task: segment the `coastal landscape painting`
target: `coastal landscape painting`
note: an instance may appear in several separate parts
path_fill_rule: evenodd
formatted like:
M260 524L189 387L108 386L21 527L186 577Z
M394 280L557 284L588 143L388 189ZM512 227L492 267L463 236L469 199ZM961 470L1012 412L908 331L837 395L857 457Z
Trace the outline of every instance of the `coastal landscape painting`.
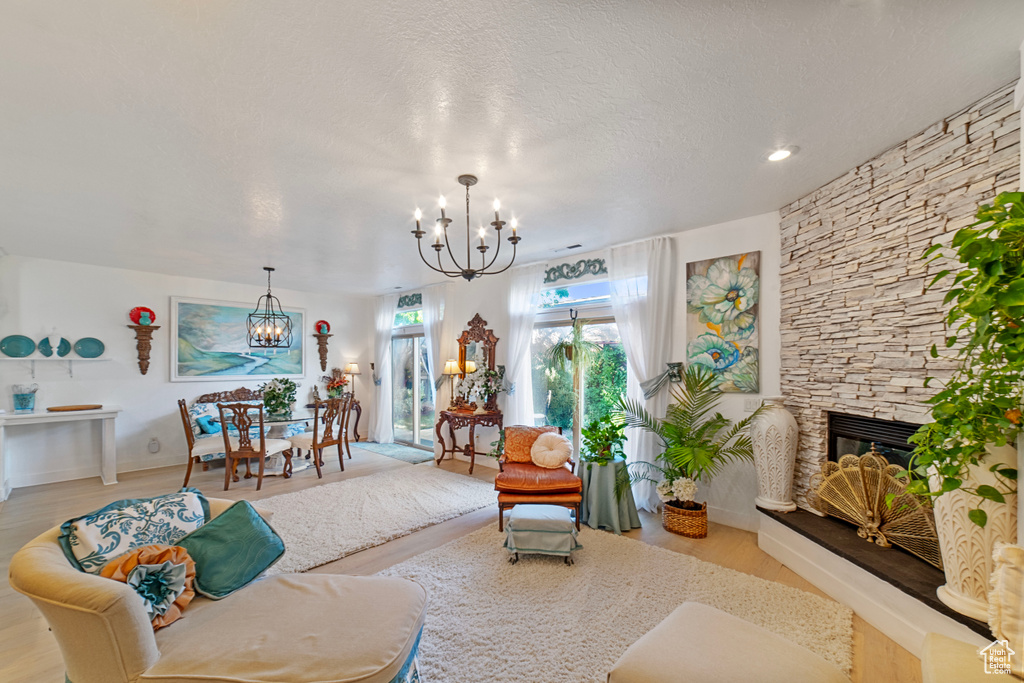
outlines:
M240 377L259 379L278 377L300 378L304 376L303 332L304 328L304 311L297 309L284 309L293 324L292 344L289 348L267 349L252 349L247 345L246 320L254 307L249 304L174 297L171 301L172 340L171 381L209 381Z

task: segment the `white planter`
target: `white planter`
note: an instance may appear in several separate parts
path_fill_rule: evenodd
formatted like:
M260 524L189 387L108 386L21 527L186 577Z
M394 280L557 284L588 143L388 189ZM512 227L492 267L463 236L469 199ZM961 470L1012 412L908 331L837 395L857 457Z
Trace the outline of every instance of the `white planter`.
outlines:
M761 413L751 421L749 428L758 480L758 494L754 502L759 506L766 509L786 512L795 510L796 506L792 499L793 479L798 440L798 431L796 419L784 406L783 397L769 397L764 399L764 407Z
M1017 501L1015 495L1007 495L1005 503L997 503L957 490L936 497L934 507L936 527L944 568L946 583L937 589L937 595L942 602L959 613L987 622L989 581L992 570L994 545L998 543L1017 543ZM996 463L1003 463L1011 467L1017 466L1017 450L1011 446L992 447L980 466L971 468L963 485L972 489L981 484L997 485L996 477L987 469ZM987 513L986 527L976 526L967 516L968 510L979 507Z

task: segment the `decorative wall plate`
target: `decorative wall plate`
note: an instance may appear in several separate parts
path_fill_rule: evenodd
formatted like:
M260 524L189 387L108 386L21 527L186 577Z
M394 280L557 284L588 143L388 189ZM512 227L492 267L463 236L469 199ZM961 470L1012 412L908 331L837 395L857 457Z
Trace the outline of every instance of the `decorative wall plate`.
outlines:
M53 350L47 337L39 341L37 348L44 356L49 357L53 355ZM67 339L62 337L56 351L58 356L61 357L67 356L71 350L71 344Z
M99 340L94 338L81 338L74 345L74 349L77 354L83 358L96 358L103 354L105 347L103 343Z
M148 312L150 316L150 324L154 324L156 319L155 314L152 309L145 307L135 307L129 312L129 316L132 322L136 325L142 324L140 321L141 314L144 312Z
M327 321L323 320L317 320L314 326L315 333L330 333L330 325ZM323 332L321 330L322 326L326 328Z
M10 357L21 358L28 356L35 350L36 346L35 342L31 339L23 335L10 335L0 341L0 352Z

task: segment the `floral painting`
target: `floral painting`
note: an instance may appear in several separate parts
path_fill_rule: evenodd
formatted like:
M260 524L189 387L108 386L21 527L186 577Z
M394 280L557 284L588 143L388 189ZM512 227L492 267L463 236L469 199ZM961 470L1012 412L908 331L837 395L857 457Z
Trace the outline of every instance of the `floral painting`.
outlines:
M687 362L704 366L714 374L717 388L724 392L759 393L758 351L759 281L760 251L689 263L686 267L687 323Z
M253 349L248 346L246 329L247 317L254 307L250 304L212 301L174 297L171 304L172 340L171 381L208 380L222 380L241 377L248 379L271 379L275 377L299 378L304 376L303 335L304 316L302 310L288 309L283 311L293 322L292 344L289 348Z

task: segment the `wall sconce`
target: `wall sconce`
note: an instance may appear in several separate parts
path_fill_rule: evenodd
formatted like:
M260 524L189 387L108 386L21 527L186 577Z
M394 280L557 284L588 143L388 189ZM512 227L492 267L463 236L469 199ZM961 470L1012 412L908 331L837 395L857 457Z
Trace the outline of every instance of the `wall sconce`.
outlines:
M668 378L670 382L677 383L682 381L683 377L683 362L670 362L666 364L668 368Z

